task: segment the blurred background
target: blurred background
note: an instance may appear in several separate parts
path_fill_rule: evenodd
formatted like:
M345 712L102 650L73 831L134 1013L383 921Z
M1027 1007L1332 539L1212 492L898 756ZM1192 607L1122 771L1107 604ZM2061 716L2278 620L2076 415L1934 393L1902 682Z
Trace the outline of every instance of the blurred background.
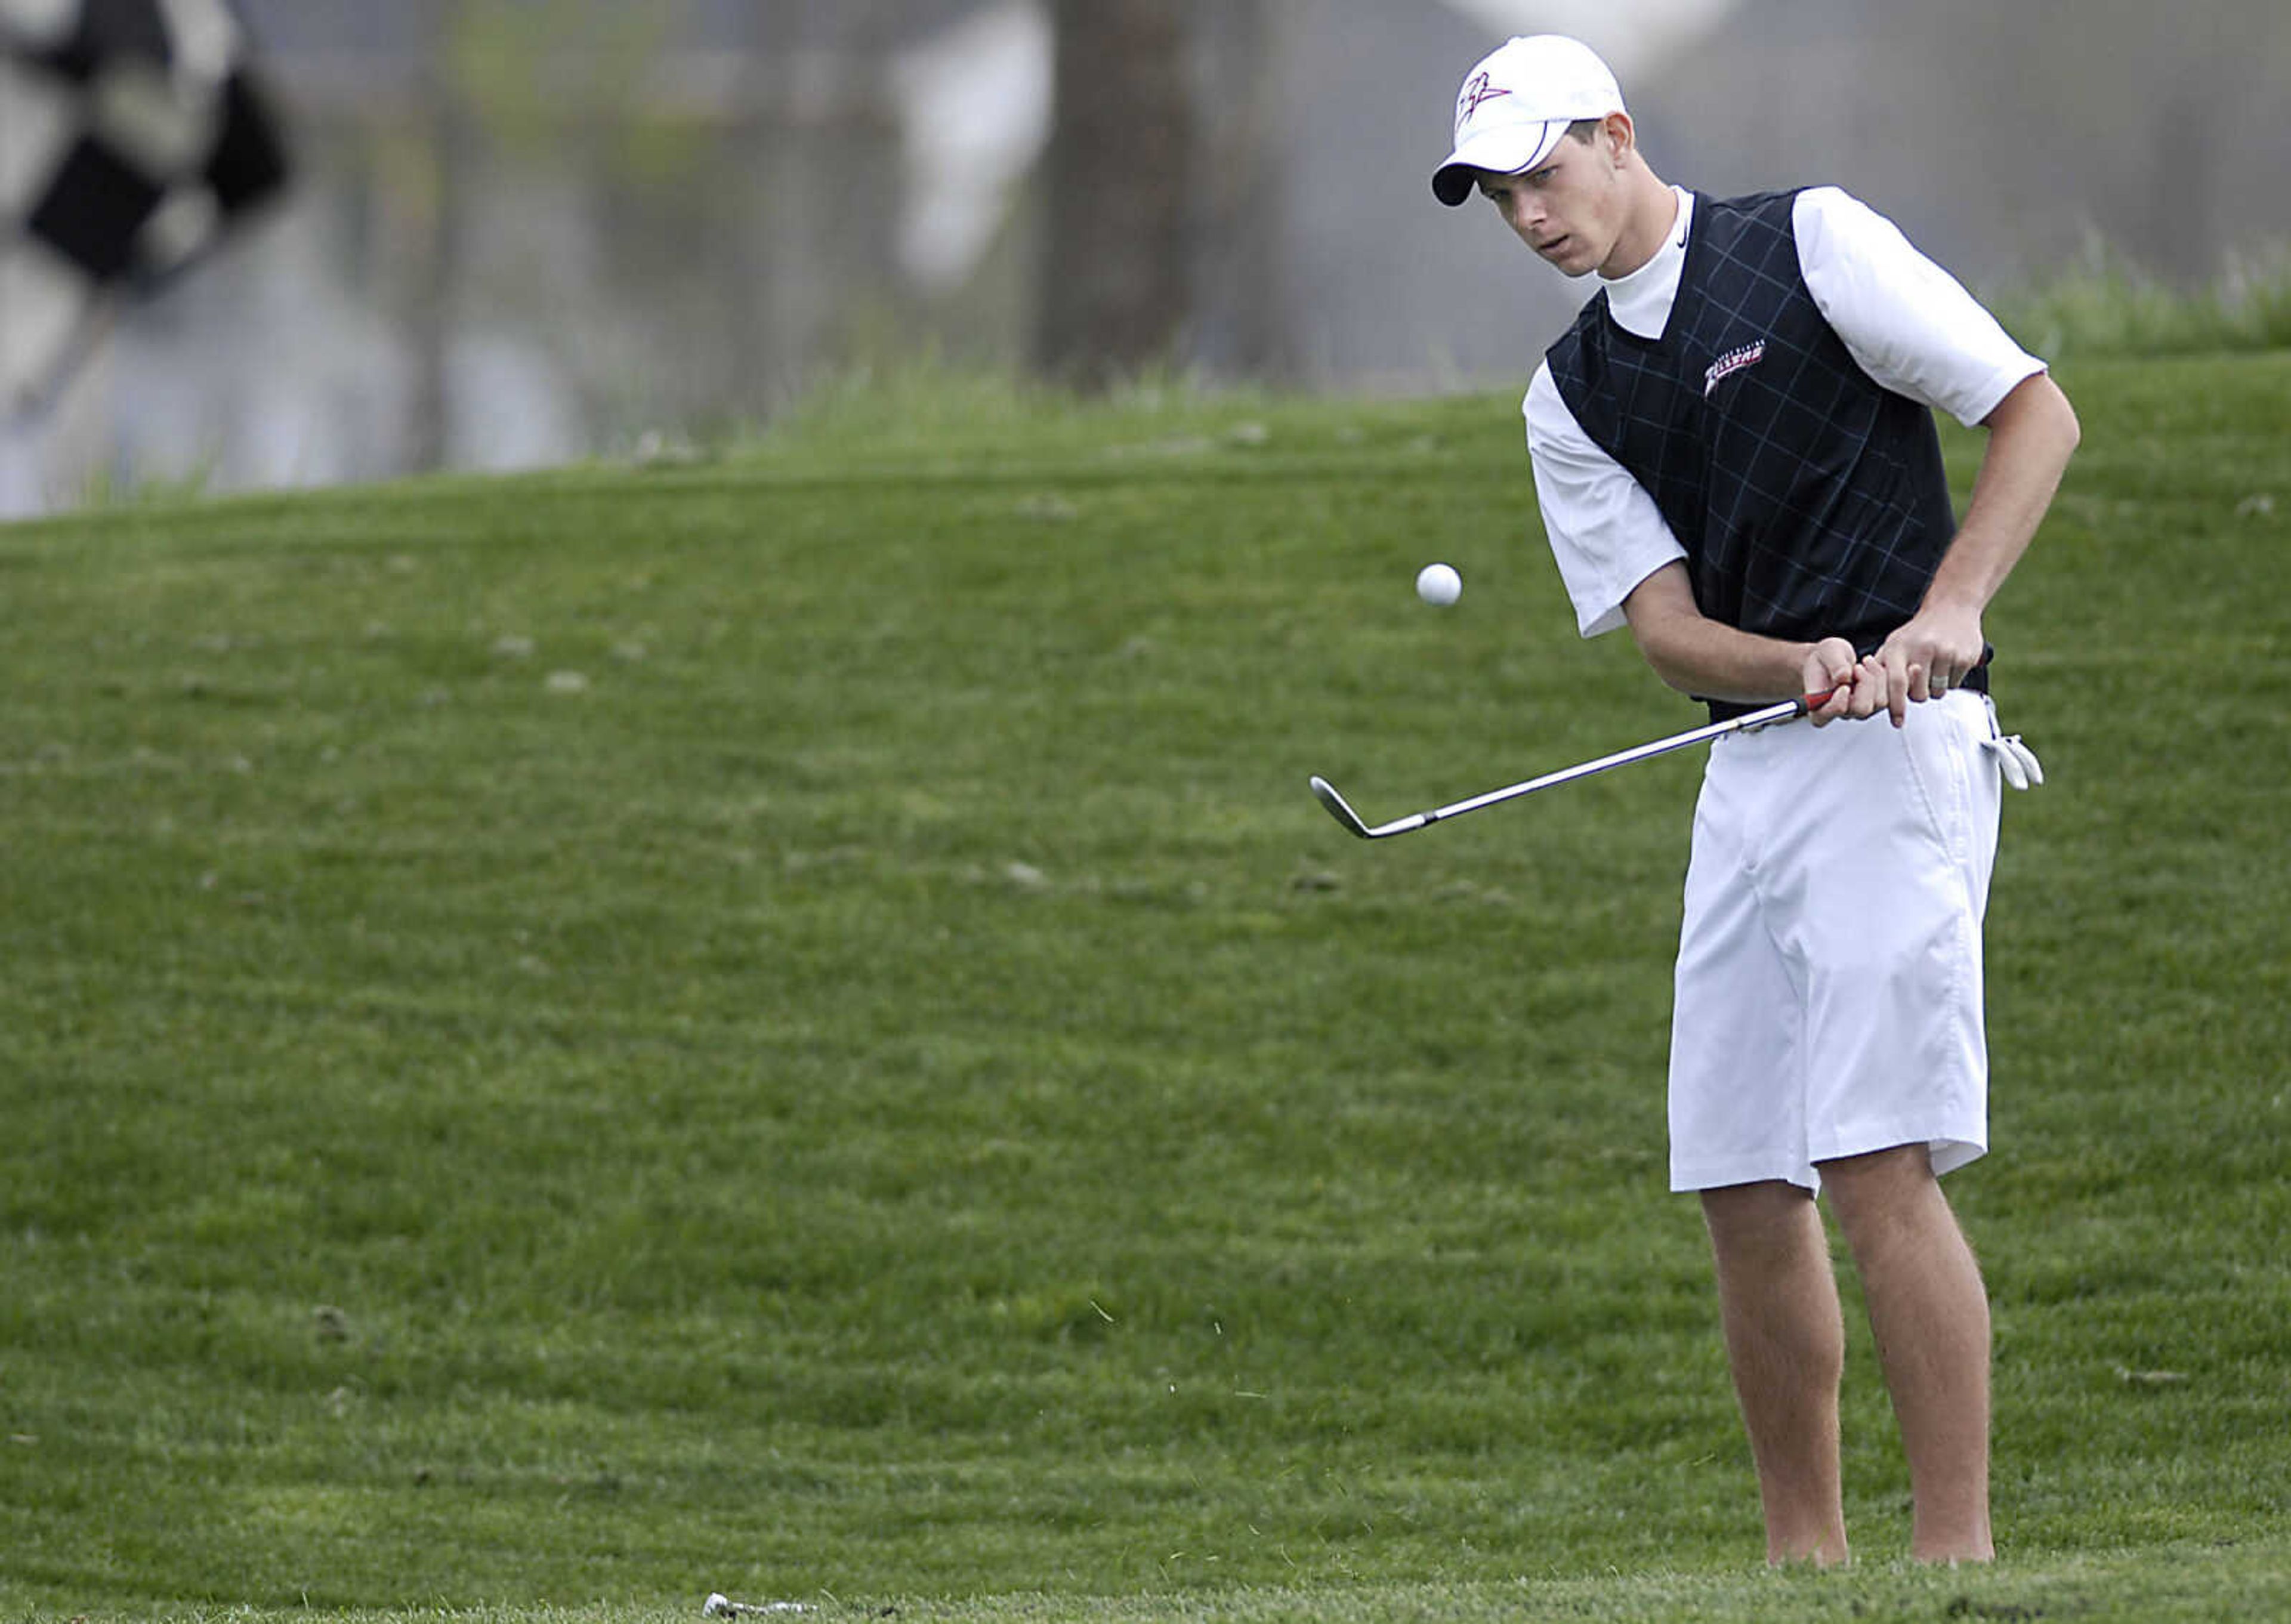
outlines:
M1717 193L1835 181L1859 193L1984 293L2095 263L2170 287L2212 285L2279 257L2291 235L2291 5L2267 0L239 0L293 164L291 189L212 259L124 314L42 412L0 425L0 517L57 510L151 487L229 490L661 454L761 429L821 380L928 365L1057 379L1088 390L1142 374L1321 390L1416 391L1520 385L1586 292L1535 264L1487 209L1442 210L1428 192L1464 70L1507 35L1555 29L1582 36L1613 62L1659 173Z

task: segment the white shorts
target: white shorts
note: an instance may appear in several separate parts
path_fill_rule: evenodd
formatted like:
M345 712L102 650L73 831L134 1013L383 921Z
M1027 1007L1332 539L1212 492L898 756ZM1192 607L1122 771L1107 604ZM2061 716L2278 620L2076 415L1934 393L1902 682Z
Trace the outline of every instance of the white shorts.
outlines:
M1996 731L1987 697L1964 690L1910 708L1899 731L1885 716L1814 728L1801 721L1714 742L1697 806L1676 972L1669 1080L1671 1188L1684 1192L1774 1179L1819 1190L1818 1163L1912 1143L1928 1144L1937 1173L1964 1165L1987 1148L1987 1082L1981 930L1998 838L2002 773L1982 742Z

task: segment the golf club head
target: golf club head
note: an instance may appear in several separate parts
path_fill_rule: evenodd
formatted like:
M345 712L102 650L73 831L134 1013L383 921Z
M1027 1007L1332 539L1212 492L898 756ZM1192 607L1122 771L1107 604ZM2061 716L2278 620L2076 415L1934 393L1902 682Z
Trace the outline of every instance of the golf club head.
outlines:
M1387 824L1371 827L1363 821L1337 790L1324 779L1315 776L1309 780L1313 792L1334 819L1359 839L1376 840L1409 832L1426 826L1435 819L1437 814L1416 814Z
M1335 820L1355 836L1364 839L1371 835L1367 826L1337 790L1324 779L1316 775L1310 777L1310 787L1314 796Z

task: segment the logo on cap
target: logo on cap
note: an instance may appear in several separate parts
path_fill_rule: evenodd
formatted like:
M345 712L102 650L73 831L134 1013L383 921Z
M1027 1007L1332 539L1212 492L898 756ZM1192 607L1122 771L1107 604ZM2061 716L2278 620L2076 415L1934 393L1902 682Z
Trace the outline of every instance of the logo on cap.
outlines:
M1482 70L1467 79L1459 98L1459 121L1468 119L1485 100L1512 94L1508 89L1493 87L1490 73Z

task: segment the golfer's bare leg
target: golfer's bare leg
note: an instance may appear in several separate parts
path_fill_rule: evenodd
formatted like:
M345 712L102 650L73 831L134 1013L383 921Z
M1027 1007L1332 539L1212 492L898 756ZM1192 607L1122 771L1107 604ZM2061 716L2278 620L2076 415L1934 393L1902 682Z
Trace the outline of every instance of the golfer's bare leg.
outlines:
M1774 1181L1704 1191L1701 1202L1714 1247L1726 1347L1759 1481L1771 1563L1810 1559L1820 1564L1844 1562L1848 1556L1840 1486L1838 1395L1845 1355L1842 1315L1825 1233L1813 1197L1792 1185Z
M1928 1152L1921 1144L1821 1165L1822 1178L1861 1277L1875 1339L1908 1456L1914 1498L1912 1556L1930 1561L1987 1561L1993 1557L1989 1499L1990 1319L1978 1265L1932 1171Z

